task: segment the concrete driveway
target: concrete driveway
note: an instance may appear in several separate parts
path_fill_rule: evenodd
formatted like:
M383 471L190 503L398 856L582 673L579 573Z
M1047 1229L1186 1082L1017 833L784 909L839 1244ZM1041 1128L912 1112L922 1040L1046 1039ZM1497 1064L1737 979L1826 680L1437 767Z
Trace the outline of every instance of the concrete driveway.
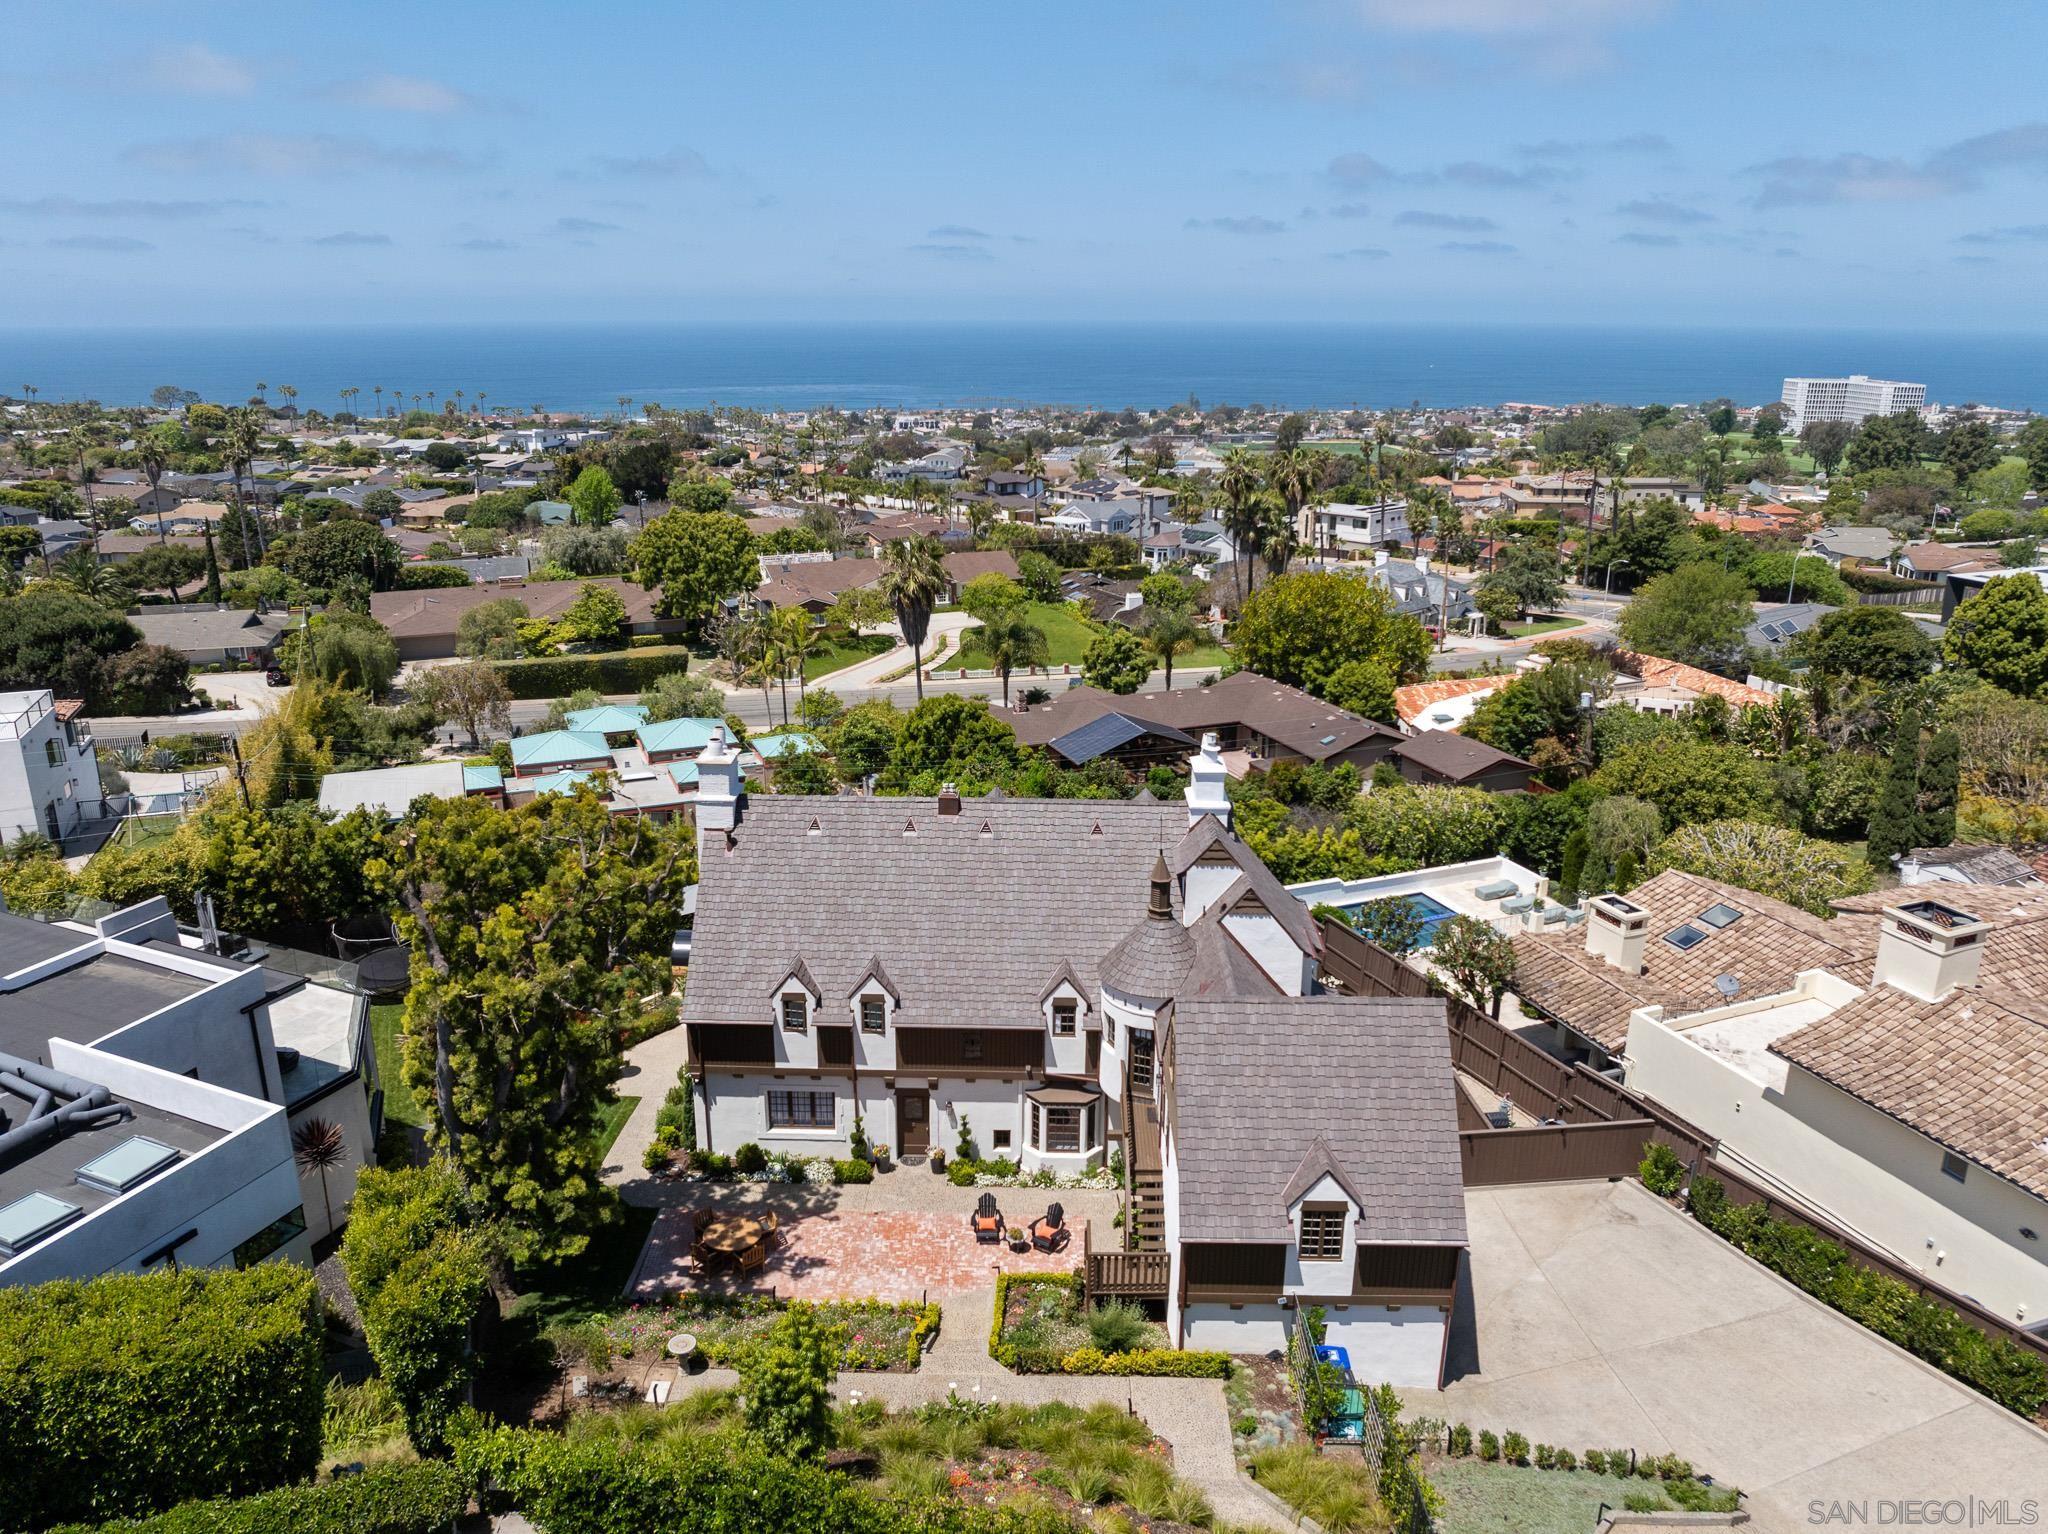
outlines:
M1453 1333L1449 1388L1440 1394L1406 1392L1414 1410L1566 1446L1675 1452L1748 1493L1753 1528L1769 1531L1812 1528L1809 1503L1869 1501L1868 1523L1879 1523L1877 1498L2037 1500L2048 1508L2048 1436L1802 1294L1631 1182L1559 1184L1469 1191L1467 1197L1472 1253L1467 1323Z

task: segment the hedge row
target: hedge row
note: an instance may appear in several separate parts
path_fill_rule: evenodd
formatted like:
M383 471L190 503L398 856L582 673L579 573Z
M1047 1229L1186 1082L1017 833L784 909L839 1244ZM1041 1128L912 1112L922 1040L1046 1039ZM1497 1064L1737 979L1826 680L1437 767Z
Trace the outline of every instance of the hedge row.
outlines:
M152 1517L89 1525L69 1525L51 1534L425 1534L447 1528L468 1509L469 1495L465 1479L453 1466L440 1462L423 1462L381 1467L316 1485L294 1486L241 1499L189 1502Z
M1170 1349L1141 1349L1108 1354L1092 1347L1082 1347L1055 1358L1021 1350L1003 1335L1009 1293L1013 1287L1060 1287L1068 1290L1078 1305L1085 1285L1078 1270L1070 1274L1026 1273L998 1273L989 1347L991 1358L1018 1372L1084 1375L1228 1378L1231 1358L1225 1353Z
M467 1400L477 1361L470 1347L470 1331L490 1288L491 1268L485 1237L474 1225L459 1179L444 1163L422 1168L365 1169L360 1176L340 1254L373 1360L402 1407L409 1439L423 1454L441 1450L450 1418Z
M0 1289L0 1464L7 1467L8 1485L0 1523L36 1529L58 1521L147 1514L193 1499L247 1494L311 1475L319 1462L324 1394L318 1294L311 1272L291 1263L263 1263L239 1272L205 1269L123 1275Z
M1921 1295L1905 1282L1857 1264L1843 1248L1807 1226L1771 1216L1762 1202L1736 1206L1727 1201L1725 1185L1709 1175L1696 1176L1690 1194L1691 1211L1702 1224L1808 1293L2023 1417L2034 1417L2048 1407L2048 1360L2010 1341L1982 1333L1947 1306Z
M585 688L607 695L636 694L647 690L660 676L686 671L693 658L687 646L666 646L595 655L576 655L493 662L514 700L563 697Z

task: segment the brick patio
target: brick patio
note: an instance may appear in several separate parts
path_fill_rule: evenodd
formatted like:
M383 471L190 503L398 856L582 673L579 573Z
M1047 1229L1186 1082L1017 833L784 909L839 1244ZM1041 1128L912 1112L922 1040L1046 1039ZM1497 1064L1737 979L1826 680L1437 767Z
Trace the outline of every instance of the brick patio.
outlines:
M967 1224L972 1190L957 1215L924 1211L823 1209L786 1216L766 1266L744 1277L724 1265L707 1276L688 1257L698 1217L715 1206L710 1203L664 1209L657 1218L628 1291L633 1301L646 1302L672 1292L771 1293L784 1299L821 1300L864 1298L895 1300L936 1299L992 1289L995 1272L1070 1272L1080 1261L1088 1222L1068 1210L1071 1242L1062 1253L1012 1252L1006 1244L977 1244ZM1056 1192L1020 1189L1002 1208L1006 1219L1022 1227L1042 1214Z

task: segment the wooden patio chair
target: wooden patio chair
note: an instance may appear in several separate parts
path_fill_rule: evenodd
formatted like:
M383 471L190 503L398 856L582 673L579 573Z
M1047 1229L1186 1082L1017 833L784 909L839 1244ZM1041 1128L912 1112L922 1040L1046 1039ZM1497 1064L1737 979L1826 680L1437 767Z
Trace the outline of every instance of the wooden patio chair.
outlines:
M1030 1242L1035 1250L1052 1253L1063 1250L1071 1242L1071 1232L1064 1220L1063 1205L1053 1202L1042 1218L1033 1222L1030 1228Z
M739 1270L744 1275L756 1272L766 1264L769 1255L767 1242L765 1239L740 1254L738 1260Z
M1004 1239L1004 1221L993 1193L983 1193L978 1200L976 1210L970 1217L970 1226L978 1244L998 1244Z

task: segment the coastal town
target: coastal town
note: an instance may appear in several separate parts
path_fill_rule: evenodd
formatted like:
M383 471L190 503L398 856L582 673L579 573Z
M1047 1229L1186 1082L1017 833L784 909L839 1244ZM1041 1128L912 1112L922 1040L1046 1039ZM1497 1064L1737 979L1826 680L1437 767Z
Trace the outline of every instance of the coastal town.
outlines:
M272 379L229 401L166 383L143 405L0 395L0 686L11 746L0 753L0 1439L21 1471L6 1527L428 1529L767 1528L1463 1530L1806 1526L1818 1505L1966 1487L2017 1525L2048 1491L2048 790L2048 419L1860 376L1787 378L1778 400L1312 411L1278 404L807 410L507 407L478 390L347 386L326 400Z

